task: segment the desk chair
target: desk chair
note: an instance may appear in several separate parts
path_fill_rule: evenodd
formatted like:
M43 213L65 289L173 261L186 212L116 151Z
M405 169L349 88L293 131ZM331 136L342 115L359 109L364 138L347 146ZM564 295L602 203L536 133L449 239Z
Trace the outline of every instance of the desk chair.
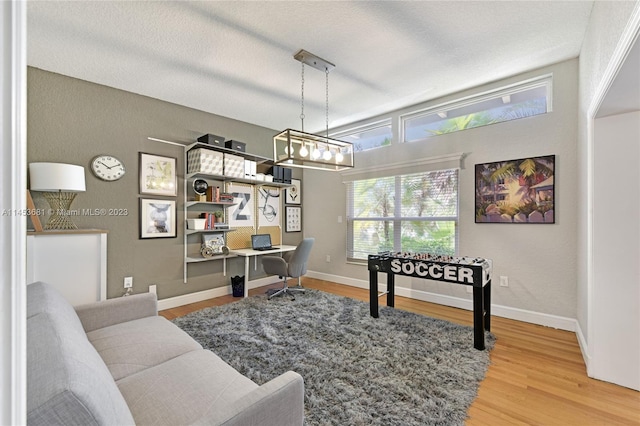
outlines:
M314 238L306 238L296 247L295 251L285 252L282 257L278 256L270 256L266 255L261 257L263 268L266 273L272 275L277 275L281 278L285 278L283 288L269 291L268 299L287 294L291 296L292 300L295 300L293 291L304 292L304 288L300 286L300 277L307 272L307 264L311 249L315 240ZM287 280L288 277L297 278L299 283L294 287L288 287Z

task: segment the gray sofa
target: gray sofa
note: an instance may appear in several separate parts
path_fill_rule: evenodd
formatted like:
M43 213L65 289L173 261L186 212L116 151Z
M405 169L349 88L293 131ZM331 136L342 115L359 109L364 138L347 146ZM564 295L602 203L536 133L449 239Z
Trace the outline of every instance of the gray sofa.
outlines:
M239 373L212 352L204 349L188 335L173 324L157 314L156 294L144 294L114 299L74 308L50 285L38 281L27 286L27 421L29 425L186 425L268 425L279 426L303 424L304 412L303 404L304 388L302 377L297 373L289 371L260 386Z

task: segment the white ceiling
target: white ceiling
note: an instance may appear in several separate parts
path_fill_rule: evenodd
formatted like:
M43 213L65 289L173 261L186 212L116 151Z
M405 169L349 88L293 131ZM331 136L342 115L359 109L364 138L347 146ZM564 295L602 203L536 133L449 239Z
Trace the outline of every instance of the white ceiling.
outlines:
M30 1L28 5L28 65L275 129L300 128L301 64L292 58L299 49L304 49L334 63L336 67L329 75L330 128L342 125L578 56L588 23L593 1L355 1L157 2L153 1L51 2ZM305 67L305 130L315 132L325 128L325 77L321 71Z

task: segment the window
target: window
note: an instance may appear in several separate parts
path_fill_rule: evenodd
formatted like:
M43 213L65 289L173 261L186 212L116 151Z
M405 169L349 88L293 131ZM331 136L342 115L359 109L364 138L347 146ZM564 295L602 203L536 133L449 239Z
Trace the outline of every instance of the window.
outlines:
M402 117L403 142L412 142L439 135L532 116L546 113L551 111L551 92L552 76L546 76L471 97L447 103Z
M348 230L347 255L348 260L355 261L367 260L367 255L389 250L398 251L427 252L448 255L456 255L458 212L458 169L449 169L415 174L358 180L347 182L347 204L348 208L347 221Z
M364 151L390 145L392 139L391 120L388 119L383 121L337 133L330 135L334 138L348 142L353 143L355 152Z

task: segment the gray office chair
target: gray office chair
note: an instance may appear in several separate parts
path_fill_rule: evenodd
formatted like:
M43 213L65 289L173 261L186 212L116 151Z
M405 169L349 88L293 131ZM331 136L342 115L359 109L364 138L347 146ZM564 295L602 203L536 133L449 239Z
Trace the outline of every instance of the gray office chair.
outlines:
M315 238L305 238L299 244L294 251L285 252L282 257L278 256L270 256L266 255L261 258L264 271L268 274L273 275L278 275L280 278L284 278L284 284L282 288L278 289L273 289L268 291L268 299L278 296L287 295L291 296L292 300L295 300L293 292L304 292L304 288L300 285L300 277L307 272L307 263ZM298 284L294 287L288 287L287 280L289 277L298 279Z

